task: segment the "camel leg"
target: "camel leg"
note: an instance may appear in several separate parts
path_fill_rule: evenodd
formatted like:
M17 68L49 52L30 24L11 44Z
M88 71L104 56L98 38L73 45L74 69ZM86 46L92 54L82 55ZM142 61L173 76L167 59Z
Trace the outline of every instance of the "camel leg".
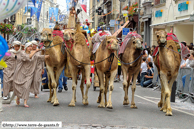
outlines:
M127 72L126 68L127 70L126 66L122 65L122 71L124 80L123 81L123 89L125 93L124 102L123 100L123 105L128 105L129 104L128 93L128 86L131 85L127 83Z
M173 76L171 80L169 82L170 95L169 96L166 100L166 107L167 105L166 110L166 115L168 116L172 116L173 115L172 112L170 101L171 92L172 90L172 86L174 82L175 81L177 76Z
M47 71L48 82L48 86L50 91L50 95L48 100L47 101L47 102L51 102L53 95L53 93L51 83L51 79L48 72Z
M139 71L135 73L133 77L133 83L131 88L132 92L132 95L131 106L129 107L137 109L137 105L136 107L134 100L134 96L136 88L136 83L137 77L139 73Z
M86 105L88 105L88 91L91 85L90 78L91 69L89 65L86 65L84 68L86 80L86 91L85 92L83 104Z
M163 105L165 105L165 98L166 100L166 104L168 112L168 114L166 111L166 115L171 116L172 116L172 110L170 106L170 96L171 92L169 86L167 76L164 72L161 71L160 74L160 76L164 86L164 95L166 96L163 96Z
M100 84L100 92L101 98L100 103L98 107L100 108L104 108L105 107L104 98L104 90L105 92L104 83L104 73L98 70L98 72L97 70Z
M51 80L51 85L53 89L53 95L51 103L53 103L54 107L55 106L59 105L59 103L54 103L56 98L56 91L57 85L54 75L54 71L53 73L54 69L54 68L47 65L47 67L50 77L52 81Z
M159 106L163 107L159 110L162 111L166 113L167 107L166 102L165 91L164 84L161 78L160 77L161 87L161 99L159 103L158 102L158 106Z
M80 87L82 96L82 103L84 99L84 88L85 74L85 70L83 70L82 73L82 78Z
M69 105L70 107L74 107L75 105L75 100L76 88L77 78L76 80L77 77L78 69L71 64L68 66L70 66L72 78L72 90L73 92L72 99Z
M112 107L112 103L111 99L113 88L114 90L114 84L113 86L114 80L114 79L117 73L117 69L113 71L111 71L110 79L109 90L109 99L106 107L110 109L114 108Z
M57 90L59 78L64 68L65 67L60 67L60 68L56 70L56 80L57 84L56 82L56 87L54 87L54 94L55 98L54 96L54 101L53 106L55 106L59 105L59 104L56 92L57 92Z
M94 76L94 81L95 79L96 81L95 77L96 79L97 77L99 84L100 87L100 83L99 78L97 73L97 69L95 69L95 74L97 76ZM101 92L100 90L98 98L97 103L100 103L101 99Z
M105 98L105 106L107 106L107 93L110 77L109 79L109 74L105 74L105 90L104 94Z
M161 78L160 77L161 87L161 99L158 104L158 107L163 107L159 110L165 112L166 112L166 107L165 96L164 98L165 94L164 89L164 85Z

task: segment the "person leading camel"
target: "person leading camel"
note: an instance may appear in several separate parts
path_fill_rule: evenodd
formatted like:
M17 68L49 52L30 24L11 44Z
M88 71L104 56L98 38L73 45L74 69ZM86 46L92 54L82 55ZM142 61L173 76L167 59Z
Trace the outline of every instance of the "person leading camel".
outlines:
M3 80L2 80L4 85L3 88L3 99L6 100L8 99L8 95L11 90L13 90L13 85L12 87L13 81L13 76L17 65L17 61L20 57L21 53L21 42L17 41L14 41L13 44L13 48L15 49L11 49L7 52L11 54L10 56L4 56L3 59L6 63L7 64L7 68L4 68L3 73L4 73L3 77L4 76Z
M39 90L41 81L41 75L44 71L44 62L41 62L43 61L37 58L37 62L36 67L34 72L34 76L33 79L34 77L32 84L31 89L30 87L30 92L34 94L35 98L40 98L36 95L39 94ZM31 40L32 46L32 51L34 51L38 50L38 42L34 40L32 42ZM42 54L41 51L37 51L39 52L36 52L37 56Z
M32 84L35 68L36 68L37 58L42 60L43 62L45 59L50 57L47 55L39 55L35 54L40 50L32 51L31 52L32 48L32 43L30 42L25 44L25 51L21 53L21 55L22 56L18 57L18 63L16 69L14 73L13 80L13 86L14 92L17 97L16 100L16 104L19 105L20 103L20 99L24 99L24 107L28 108L30 106L26 104L29 97L30 89L30 88Z

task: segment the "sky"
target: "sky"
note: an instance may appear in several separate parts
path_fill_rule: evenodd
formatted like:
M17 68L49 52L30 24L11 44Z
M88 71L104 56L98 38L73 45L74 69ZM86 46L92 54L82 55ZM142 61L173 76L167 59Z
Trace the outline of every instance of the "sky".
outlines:
M59 8L63 13L64 9L66 13L66 0L57 0L57 3L59 4Z
M66 0L57 0L57 3L59 4L59 8L63 13L63 10L65 14L66 12ZM89 7L88 9L89 5L89 0L87 0L87 12L89 11Z

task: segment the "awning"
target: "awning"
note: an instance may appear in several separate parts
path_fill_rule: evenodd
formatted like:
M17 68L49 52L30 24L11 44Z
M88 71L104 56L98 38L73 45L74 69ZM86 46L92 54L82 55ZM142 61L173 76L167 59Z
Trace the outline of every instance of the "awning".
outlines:
M191 18L187 18L183 19L175 20L168 22L166 22L155 24L150 25L150 27L158 26L161 25L165 25L175 23L182 22L190 19Z
M124 26L127 26L129 22L129 19L124 25L113 34L113 36L117 36L122 30L124 28L126 27Z

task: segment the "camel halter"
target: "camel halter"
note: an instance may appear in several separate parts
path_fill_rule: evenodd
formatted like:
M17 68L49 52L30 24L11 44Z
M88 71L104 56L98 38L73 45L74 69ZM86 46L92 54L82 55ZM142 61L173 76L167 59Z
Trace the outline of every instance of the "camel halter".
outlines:
M52 40L48 40L48 34L46 34L47 38L47 41L50 42L48 46L45 46L45 44L43 45L45 48L49 48L51 44L53 41L54 40L50 41Z
M72 38L70 33L69 32L70 38L70 40L66 40L71 43L71 46L68 46L66 41L65 39L65 44L67 48L70 48L70 52L72 50L74 41Z

